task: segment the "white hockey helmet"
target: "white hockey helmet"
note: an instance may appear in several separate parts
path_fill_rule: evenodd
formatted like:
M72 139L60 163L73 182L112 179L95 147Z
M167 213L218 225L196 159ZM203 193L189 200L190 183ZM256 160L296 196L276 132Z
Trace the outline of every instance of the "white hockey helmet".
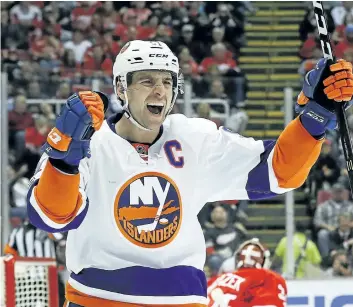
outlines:
M238 249L235 253L236 263L237 268L245 267L262 268L269 269L271 265L270 256L270 251L262 244L260 242L258 238L253 238L244 242L240 245Z
M125 100L123 103L123 108L125 116L135 125L144 130L150 130L137 121L129 109L129 104L126 90L131 80L133 72L151 70L167 71L171 73L173 80L173 95L170 107L166 114L167 116L172 109L177 97L178 91L182 91L182 77L179 71L179 63L177 58L165 43L158 41L148 41L134 40L125 44L117 56L113 68L113 84L116 95L118 93L117 82L119 82L121 86L121 90L124 94Z

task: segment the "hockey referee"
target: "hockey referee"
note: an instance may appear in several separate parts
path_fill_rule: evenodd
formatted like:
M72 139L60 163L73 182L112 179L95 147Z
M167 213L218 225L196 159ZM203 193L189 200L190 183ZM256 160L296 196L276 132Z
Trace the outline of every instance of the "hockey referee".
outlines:
M28 222L28 220L26 220L21 226L14 228L10 235L9 240L4 249L4 254L11 254L15 256L25 257L54 258L55 260L56 256L54 242L45 231L40 230Z

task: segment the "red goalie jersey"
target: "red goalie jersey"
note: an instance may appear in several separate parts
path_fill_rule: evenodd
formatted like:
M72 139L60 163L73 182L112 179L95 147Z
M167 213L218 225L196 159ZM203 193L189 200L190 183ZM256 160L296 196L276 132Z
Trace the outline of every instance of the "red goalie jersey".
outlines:
M265 250L263 246L259 243L257 239L253 239L244 243L239 249L236 254L236 258L238 270L232 273L225 273L217 277L212 278L209 282L208 287L208 307L256 307L267 306L276 307L284 307L286 304L287 289L285 280L278 274L267 269L269 266L269 251Z

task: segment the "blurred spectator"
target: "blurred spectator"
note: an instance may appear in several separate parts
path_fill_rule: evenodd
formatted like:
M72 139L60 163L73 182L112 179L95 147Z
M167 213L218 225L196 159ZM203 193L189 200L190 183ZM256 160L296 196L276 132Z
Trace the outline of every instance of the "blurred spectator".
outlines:
M48 133L51 128L48 124L48 122L47 118L43 115L37 115L34 120L35 125L33 126L35 127L30 127L26 128L25 133L25 144L27 149L32 153L40 155L40 147L45 143L47 136Z
M1 12L1 49L11 48L24 49L28 47L26 31L25 32L22 25L10 23L8 11L2 9Z
M74 8L71 14L71 19L74 25L79 25L80 29L83 30L87 29L91 23L92 17L98 7L101 6L100 2L96 1L80 1L76 3L79 5L75 8Z
M209 105L210 104L205 103L201 103L197 105L197 112L196 117L200 118L209 119L210 121L210 115L211 109Z
M59 50L52 46L47 46L44 48L39 61L39 64L44 74L48 74L46 73L61 67L61 61L59 60L60 56L58 53L61 53L61 47L58 46Z
M168 27L162 24L158 26L154 38L153 36L152 40L161 41L167 44L167 45L171 45L172 44L172 40L170 36L170 30L168 30Z
M138 36L138 32L136 27L135 26L131 26L125 29L127 30L122 34L120 42L121 42L121 45L125 45L128 41L135 40L136 40Z
M51 128L54 124L56 117L56 116L53 110L53 106L45 102L44 102L40 104L40 114L44 116L46 120L49 127ZM68 98L70 95L67 96L67 97Z
M94 13L91 18L89 29L90 36L94 36L96 33L98 36L100 35L104 32L105 28L104 20L102 14Z
M346 251L342 250L340 250L335 253L333 257L333 263L332 268L329 268L326 272L327 275L331 277L339 277L337 276L343 277L341 276L347 277L352 276L352 267L349 263L348 258Z
M221 78L215 78L213 79L212 79L210 84L209 86L209 90L206 96L208 98L218 99L225 100L228 105L228 106L232 105L226 93L225 92L224 85ZM215 112L225 114L226 109L223 105L217 104L211 104L211 108L213 112Z
M220 43L224 44L227 50L227 57L232 58L232 52L231 52L233 49L232 45L226 41L225 40L225 32L224 28L218 27L216 27L212 29L212 41L209 43L208 48L210 51L211 49L214 44Z
M322 150L318 159L311 171L311 176L310 174L311 179L315 181L317 190L324 189L329 189L338 179L340 175L340 168L338 164L337 159L333 153L332 141L326 139L322 147Z
M83 69L85 70L85 74L86 76L90 76L92 72L96 71L101 72L109 76L112 74L113 63L111 58L105 54L104 53L102 48L100 45L96 45L92 48L93 50L91 51L87 51L85 56L84 58Z
M244 26L243 22L236 17L237 16L232 15L231 8L230 4L219 3L217 6L217 11L213 18L211 16L211 27L221 27L225 29L225 33L226 41L229 41L237 49L244 45L245 41L244 40Z
M207 97L211 98L226 99L227 99L227 96L224 91L224 87L223 83L221 79L214 79L211 84L210 87Z
M353 14L353 3L350 1L341 1L341 5L336 5L332 8L331 13L334 23L337 26L339 26L343 24L345 19L348 14Z
M336 43L338 43L344 40L345 38L345 31L347 26L353 24L353 13L349 13L348 15L347 13L344 19L344 23L336 27L331 39Z
M346 58L349 52L351 54L353 51L353 24L348 24L345 30L345 39L336 45L335 52L336 57L339 58ZM352 57L350 54L349 58L351 59Z
M42 18L42 13L38 6L33 5L28 1L21 1L10 10L11 22L16 24L17 23L27 27L30 27L35 20L41 20Z
M314 33L316 34L309 34L308 37L302 45L299 51L299 56L303 59L312 59L316 61L322 57L322 52L320 40L318 33Z
M144 21L146 21L151 14L152 13L150 9L148 8L146 8L146 1L132 1L131 4L132 8L128 8L125 12L123 16L123 19L124 23L127 18L132 15L137 17L137 25L141 25Z
M214 207L211 213L211 218L212 224L209 224L205 231L205 236L207 251L208 254L217 253L226 258L230 257L234 252L238 246L245 238L244 234L233 226L230 221L228 213L221 204Z
M222 74L224 74L230 69L231 69L235 68L237 64L236 63L229 55L225 46L223 43L218 43L213 45L212 45L211 49L212 53L212 57L207 57L201 62L200 67L201 72L205 72L208 71L209 67L213 65L217 65L219 70Z
M114 34L116 36L120 38L121 44L122 45L131 40L131 36L132 37L136 37L133 39L136 39L140 37L140 33L143 33L143 27L138 25L137 22L137 16L135 15L129 15L126 19L124 23L121 23L117 24ZM135 34L132 36L130 32L128 34L129 30L131 32L131 29L134 29Z
M18 63L18 67L19 68L14 71L13 70L13 75L14 79L13 80L14 84L18 87L26 87L30 81L31 81L37 76L39 72L35 70L37 65L38 66L39 65L34 62L29 61L25 60L27 61L21 61Z
M26 149L24 152L22 159L23 163L27 163L28 167L28 171L25 175L26 177L31 178L35 171L37 163L39 160L42 153L41 151L41 147L45 142L48 134L51 128L50 123L45 116L41 115L37 115L34 120L35 126L26 128L25 133L25 145Z
M309 37L314 35L317 31L317 25L315 16L314 12L311 7L309 8L308 8L303 20L300 24L299 28L299 32L300 40L302 41L306 41ZM333 33L335 29L335 24L331 15L330 11L326 10L325 11L327 29L330 35Z
M117 11L115 10L113 1L102 1L102 7L98 8L95 12L100 15L104 25L104 31L114 31L114 30L119 19L119 15Z
M205 86L207 86L200 76L194 74L193 71L192 67L189 62L185 62L180 64L180 68L184 78L185 82L191 82L192 88L192 95L198 97L204 97L205 95L205 89L204 91ZM182 93L181 95L180 93L180 97L183 97Z
M16 152L16 157L18 158L22 156L24 149L24 137L26 128L34 126L34 122L33 119L32 114L27 111L27 105L25 96L20 95L15 98L13 110L9 112L8 116L9 134L10 147L14 148Z
M59 87L56 93L56 98L61 99L68 99L69 96L70 98L71 92L70 84L66 82L62 82L59 86Z
M48 98L44 91L42 91L40 87L40 83L37 81L33 81L28 84L27 98L30 99L43 99Z
M75 53L73 49L66 49L64 52L64 54L62 60L62 65L61 69L62 69L63 76L71 76L76 67L78 69L80 66L80 64L76 62L76 60Z
M330 245L329 244L330 232L334 231L339 225L339 216L343 214L348 214L353 218L353 203L345 199L346 197L344 186L338 183L337 183L332 186L332 198L325 202L321 204L319 204L316 210L314 220L314 224L318 231L318 245L320 252L322 256L327 258L329 254Z
M106 30L103 35L102 46L103 50L106 55L112 59L115 59L121 48L121 47L117 40L115 36L113 36L113 31L107 30Z
M320 271L319 266L322 260L318 249L314 242L310 239L306 233L307 229L306 225L300 222L297 222L293 239L293 248L295 263L295 278L300 278L313 276L315 274ZM285 277L287 273L287 259L286 255L287 251L287 238L285 235L280 241L277 246L275 250L272 266L277 269L282 266L282 269L280 270Z
M154 15L150 15L148 19L143 25L143 27L140 32L140 39L152 39L156 34L157 28L159 24L159 20L158 16ZM171 32L168 28L168 32L169 30L171 35Z
M19 63L20 59L19 61L18 50L13 48L12 48L8 50L2 50L2 70L8 74L8 80L9 82L13 82L19 77L21 69Z
M20 207L25 208L27 204L27 195L29 182L28 178L24 177L28 170L28 164L21 164L16 171L11 165L8 165L7 173L8 177L9 187L9 199L11 207Z
M195 39L194 38L194 26L191 24L187 24L182 27L181 31L180 36L175 42L173 46L172 47L175 53L179 47L180 46L187 46L192 57L198 61L202 59L205 55L206 54L205 50L204 45L203 43Z
M159 17L160 23L165 25L172 26L179 25L180 23L180 2L176 1L162 1L152 6L153 12L153 13Z
M56 68L54 69L48 73L47 78L48 79L44 81L46 82L42 82L48 97L54 97L58 87L61 81L61 79L67 76L63 69L62 68L60 69ZM63 72L63 76L60 75L61 70Z
M353 243L353 219L352 215L345 213L346 214L341 214L339 217L339 226L334 231L330 232L329 238L330 242L330 254L332 254L332 252L336 252L338 250L346 250L350 251L352 249Z
M64 48L73 50L75 55L75 59L77 63L82 63L86 50L92 46L92 43L84 38L83 33L80 31L74 31L72 41L69 41L64 44Z
M178 55L179 62L181 66L185 63L189 64L191 67L192 73L193 75L197 75L199 70L198 65L191 55L189 50L186 46L182 46Z

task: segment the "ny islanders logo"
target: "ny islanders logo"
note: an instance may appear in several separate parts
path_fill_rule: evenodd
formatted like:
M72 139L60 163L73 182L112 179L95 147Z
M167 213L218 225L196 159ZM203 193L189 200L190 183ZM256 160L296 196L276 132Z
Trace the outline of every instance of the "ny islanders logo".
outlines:
M132 178L121 187L115 199L114 210L115 220L119 229L126 239L139 246L147 248L153 248L165 246L175 239L180 227L182 214L182 206L180 194L178 188L172 179L163 174L155 172L149 172L140 174Z

